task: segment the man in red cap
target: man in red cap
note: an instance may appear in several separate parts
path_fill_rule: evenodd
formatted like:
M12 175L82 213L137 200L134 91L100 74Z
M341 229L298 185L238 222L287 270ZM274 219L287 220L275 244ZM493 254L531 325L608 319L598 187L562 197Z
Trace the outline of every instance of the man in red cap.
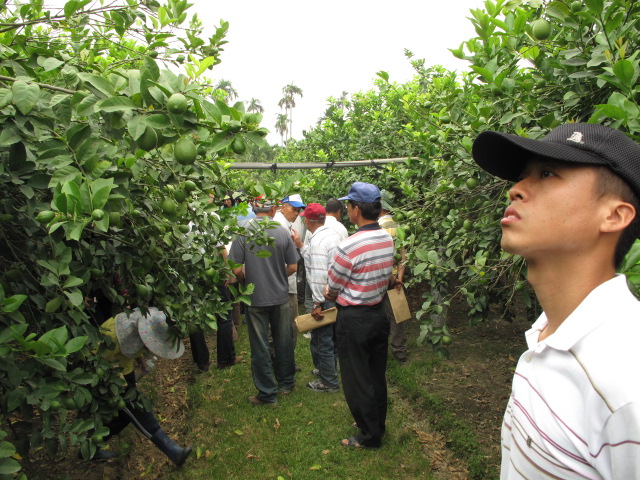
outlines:
M306 228L310 235L308 244L304 245L297 232L293 233L294 242L304 260L306 268L306 280L312 293L313 307L311 314L317 319L322 318L322 311L335 306L332 302L326 301L324 294L324 289L327 284L328 270L334 255L335 249L340 242L338 233L325 225L326 211L324 207L317 203L309 203L300 215L304 219ZM314 391L334 393L339 391L339 385L337 369L337 350L335 342L335 324L329 324L311 331L311 339L310 346L313 362L318 374L319 378L308 383L307 387Z

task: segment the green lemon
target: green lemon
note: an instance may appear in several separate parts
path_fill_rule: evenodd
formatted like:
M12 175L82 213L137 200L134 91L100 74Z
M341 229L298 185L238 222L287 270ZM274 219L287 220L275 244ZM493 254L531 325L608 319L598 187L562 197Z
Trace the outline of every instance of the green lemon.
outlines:
M216 271L214 268L210 268L204 271L205 275L208 278L212 278L216 275Z
M161 206L163 212L166 216L170 217L175 215L177 211L177 207L175 203L175 202L170 199L167 198L162 201Z
M246 150L246 143L242 137L235 137L232 142L231 147L233 151L233 152L239 155L243 154Z
M466 185L469 190L473 189L478 186L478 182L475 178L471 177L466 180Z
M95 221L99 221L103 219L105 216L105 212L101 209L94 209L91 215L93 220Z
M197 189L197 185L192 181L190 180L188 180L184 182L183 187L186 192L189 193L196 190Z
M402 255L399 253L395 253L394 256L394 261L396 262L400 262L402 259Z
M401 212L398 212L393 215L394 220L397 222L401 222L405 219L405 215Z
M54 218L55 216L55 212L47 210L48 211L43 211L39 213L36 217L36 221L37 221L42 224L47 224L51 222Z
M575 1L571 3L571 11L574 13L576 13L582 10L583 9L583 5L582 1L578 0L575 0Z
M149 151L155 148L158 144L158 137L156 132L154 128L147 126L145 130L141 136L137 140L139 148L145 151Z
M146 285L142 284L136 284L135 289L136 287L136 292L137 296L144 299L148 299L151 298L153 292L152 288Z
M187 98L183 94L179 93L175 93L168 99L167 104L167 108L170 113L177 115L181 115L185 113L188 107Z
M185 191L181 189L176 189L178 190L175 190L173 195L174 195L175 200L181 203L185 201L187 196L186 192Z
M452 339L451 337L447 335L443 335L441 338L441 341L443 345L448 345L452 343Z
M472 226L472 222L468 219L465 219L463 223L463 229L468 231L471 230Z
M121 214L118 212L110 212L109 215L109 224L110 226L118 228L122 226Z
M61 409L63 405L62 404L60 401L56 400L52 400L51 402L50 400L50 409L53 410L57 410Z
M542 41L548 39L551 33L551 26L549 22L543 19L537 19L532 25L532 35L535 40Z
M178 140L174 146L174 157L177 162L182 165L190 165L194 163L196 159L197 155L197 149L189 137L183 137L179 140Z
M185 234L189 232L190 230L190 229L189 225L188 225L182 224L184 225L179 225L179 227L178 228L181 233L185 233Z
M185 56L181 54L176 57L176 61L179 63L183 63L185 60Z

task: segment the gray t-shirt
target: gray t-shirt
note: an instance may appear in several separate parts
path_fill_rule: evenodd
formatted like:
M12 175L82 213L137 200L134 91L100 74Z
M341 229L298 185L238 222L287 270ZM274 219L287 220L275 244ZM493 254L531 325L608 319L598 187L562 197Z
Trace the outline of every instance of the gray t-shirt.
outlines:
M256 286L251 297L252 305L256 307L278 305L289 302L288 279L286 275L286 265L297 264L299 257L298 253L288 231L280 225L276 225L266 230L267 235L275 239L275 246L258 246L251 242L250 236L258 221L268 221L268 217L261 216L251 221L246 227L249 238L245 236L239 236L232 243L228 258L236 263L245 265L245 278L247 283L252 283ZM257 251L265 249L271 252L271 256L264 258L256 256Z

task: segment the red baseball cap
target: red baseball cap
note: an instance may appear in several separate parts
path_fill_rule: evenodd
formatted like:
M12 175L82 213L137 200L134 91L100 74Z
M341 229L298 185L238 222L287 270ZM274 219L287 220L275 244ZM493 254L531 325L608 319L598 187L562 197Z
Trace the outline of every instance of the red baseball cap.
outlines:
M325 207L320 204L316 203L309 203L304 210L300 215L311 220L322 220L326 218L326 212Z

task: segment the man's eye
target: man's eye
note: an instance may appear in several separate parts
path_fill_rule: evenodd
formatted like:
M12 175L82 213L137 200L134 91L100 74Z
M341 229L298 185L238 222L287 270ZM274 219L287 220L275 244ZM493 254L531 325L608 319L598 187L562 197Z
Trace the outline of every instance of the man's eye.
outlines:
M554 173L548 170L542 170L541 175L542 178L547 178L554 175Z

